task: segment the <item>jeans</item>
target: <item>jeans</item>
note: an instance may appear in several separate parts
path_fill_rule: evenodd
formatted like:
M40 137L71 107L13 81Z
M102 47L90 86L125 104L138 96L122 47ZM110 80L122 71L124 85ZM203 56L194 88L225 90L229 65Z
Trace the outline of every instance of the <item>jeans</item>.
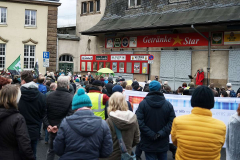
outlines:
M45 129L45 142L48 142L49 140L49 131L48 133L47 129Z
M146 160L167 160L167 152L145 152Z
M53 142L57 134L58 133L49 133L50 137L49 146L49 148L47 152L47 160L54 160L55 156L55 153L53 149Z
M36 156L37 146L37 141L39 140L31 140L31 148L32 148L35 160L36 160Z

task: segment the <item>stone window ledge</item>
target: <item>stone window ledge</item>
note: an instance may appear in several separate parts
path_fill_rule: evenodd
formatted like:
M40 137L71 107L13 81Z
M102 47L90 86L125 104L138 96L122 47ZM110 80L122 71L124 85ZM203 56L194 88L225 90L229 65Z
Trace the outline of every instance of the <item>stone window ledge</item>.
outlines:
M101 14L101 11L97 12L94 12L82 14L79 15L81 16L87 16L92 15Z
M37 26L24 26L25 29L37 29Z
M9 25L5 24L0 24L0 27L7 27Z

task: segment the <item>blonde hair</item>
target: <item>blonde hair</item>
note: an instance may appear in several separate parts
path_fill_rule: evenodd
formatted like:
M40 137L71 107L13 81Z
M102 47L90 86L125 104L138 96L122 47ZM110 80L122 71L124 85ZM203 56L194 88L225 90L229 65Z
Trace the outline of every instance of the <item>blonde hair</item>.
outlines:
M112 94L109 100L108 115L111 111L115 112L117 110L123 111L127 111L128 110L128 106L124 96L123 94L119 92L114 92L116 93Z
M8 84L9 85L5 85L0 92L0 106L4 106L6 109L13 108L18 109L17 102L19 98L18 96L19 92L19 88L17 86Z

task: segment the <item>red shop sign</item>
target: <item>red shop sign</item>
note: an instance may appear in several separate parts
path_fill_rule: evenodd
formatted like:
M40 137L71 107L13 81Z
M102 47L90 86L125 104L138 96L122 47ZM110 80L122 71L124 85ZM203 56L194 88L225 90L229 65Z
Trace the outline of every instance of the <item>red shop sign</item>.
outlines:
M126 45L127 44L126 39L128 38L124 37L125 39L124 49L127 46L128 48L137 47L175 47L194 46L208 46L208 41L203 37L197 33L184 33L180 34L167 34L155 35L137 36L137 38L134 37L134 43L138 45L131 45L132 43L131 41L132 37L129 37L129 45ZM106 39L106 48L114 48L113 43L112 45L113 39L109 38L111 39ZM206 36L207 37L208 37L208 33L206 32L202 34Z

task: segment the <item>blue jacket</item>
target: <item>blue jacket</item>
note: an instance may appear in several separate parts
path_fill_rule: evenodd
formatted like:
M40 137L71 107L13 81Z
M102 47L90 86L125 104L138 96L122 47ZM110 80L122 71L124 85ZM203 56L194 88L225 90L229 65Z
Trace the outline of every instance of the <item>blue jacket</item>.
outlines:
M112 154L113 148L112 136L111 135L110 130L106 122L99 117L95 116L91 110L81 110L76 112L71 116L64 119L61 124L53 145L54 150L56 154L60 156L60 160L97 160L100 158L105 158Z
M47 93L47 89L45 85L37 83L39 86L38 85L38 90L45 95Z
M139 106L136 112L137 117L141 134L140 149L146 152L167 152L169 148L169 137L171 130L173 120L175 117L175 113L172 104L165 99L164 95L160 92L150 92L139 105ZM156 139L154 139L157 133L158 134L161 135Z

